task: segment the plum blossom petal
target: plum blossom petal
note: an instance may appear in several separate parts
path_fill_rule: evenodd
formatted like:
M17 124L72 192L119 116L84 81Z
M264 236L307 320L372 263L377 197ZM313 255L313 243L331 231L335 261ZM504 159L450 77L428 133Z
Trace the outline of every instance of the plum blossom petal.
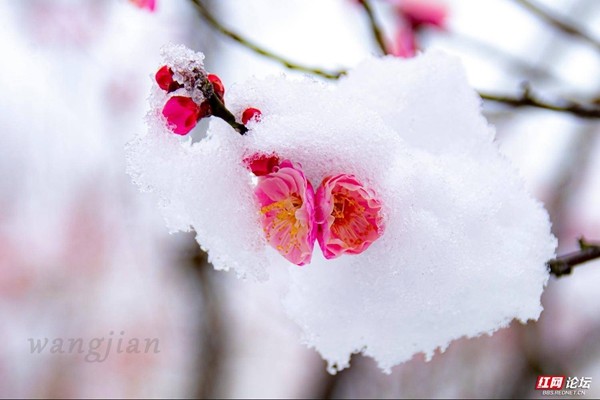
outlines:
M319 226L318 233L318 241L326 259L336 258L345 253L352 254L359 254L366 250L369 246L383 234L384 227L381 212L382 204L373 191L367 188L352 175L341 174L325 178L317 191L315 199L317 204L316 211L316 220Z
M316 236L316 225L314 221L314 191L311 184L307 180L300 166L288 160L283 160L278 168L266 175L260 177L255 191L260 207L261 221L268 243L290 262L297 265L304 265L310 262Z

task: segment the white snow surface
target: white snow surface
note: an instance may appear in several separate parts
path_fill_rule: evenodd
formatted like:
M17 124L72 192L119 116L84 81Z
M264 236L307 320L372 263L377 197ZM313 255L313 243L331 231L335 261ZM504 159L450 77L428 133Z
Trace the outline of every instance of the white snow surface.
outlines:
M242 137L223 121L212 118L207 137L197 143L169 132L159 110L167 96L154 86L151 104L159 108L149 111L147 132L139 135L129 146L129 174L142 189L156 193L169 228L173 231L194 229L216 270L234 270L240 277L276 283L265 288L277 287L288 315L300 326L304 342L318 351L328 363L328 370L333 373L349 366L350 354L360 352L375 359L384 372L422 352L429 359L438 347L443 351L454 339L492 333L517 319L523 322L538 318L542 309L540 298L549 276L544 263L554 256L556 244L545 209L527 193L517 170L498 152L493 130L480 113L480 99L468 83L460 60L440 52L429 52L412 59L382 58L366 60L338 82L324 83L314 79L280 76L254 80L226 88L225 105L239 118L247 106L262 110L262 120L249 122L250 131ZM260 224L251 178L241 159L256 152L273 153L301 164L308 178L316 187L326 175L350 173L375 190L384 204L385 232L365 253L325 260L316 244L312 262L302 268L288 262L267 244Z

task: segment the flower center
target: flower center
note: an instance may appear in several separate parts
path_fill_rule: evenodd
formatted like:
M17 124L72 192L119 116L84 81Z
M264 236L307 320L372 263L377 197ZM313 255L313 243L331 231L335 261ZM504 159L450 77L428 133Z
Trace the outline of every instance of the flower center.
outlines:
M331 227L331 232L348 246L357 246L362 244L367 237L374 232L374 227L369 221L369 216L364 206L362 206L352 194L346 190L340 190L333 194L333 201L334 205L332 215L335 219Z
M272 203L261 208L260 212L264 215L270 214L274 218L271 224L264 227L264 229L268 242L275 236L278 242L277 249L287 253L296 247L300 249L300 244L298 240L298 235L301 225L296 217L296 211L302 207L303 203L301 197L297 194L292 194L286 198ZM287 243L284 248L281 243Z

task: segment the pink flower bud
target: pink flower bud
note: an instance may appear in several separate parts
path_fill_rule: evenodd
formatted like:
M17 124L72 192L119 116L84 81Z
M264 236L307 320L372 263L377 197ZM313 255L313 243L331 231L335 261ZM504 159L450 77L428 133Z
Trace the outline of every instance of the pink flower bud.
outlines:
M341 174L331 177L325 178L318 189L315 197L316 207L316 221L319 226L318 230L317 239L325 257L329 259L335 258L345 253L352 254L358 254L364 251L383 234L384 227L381 212L381 203L374 192L363 185L352 175Z
M260 110L255 108L247 108L247 109L243 111L242 118L242 122L245 126L250 120L260 121L260 118L262 114Z
M304 265L310 262L316 236L316 225L314 221L314 191L311 185L307 180L300 166L284 159L271 173L260 177L255 192L260 207L261 221L268 243L290 262L297 265Z
M177 134L181 135L185 135L191 131L196 125L199 119L205 116L206 108L197 105L191 98L182 96L172 96L166 103L162 112L169 124L172 131Z

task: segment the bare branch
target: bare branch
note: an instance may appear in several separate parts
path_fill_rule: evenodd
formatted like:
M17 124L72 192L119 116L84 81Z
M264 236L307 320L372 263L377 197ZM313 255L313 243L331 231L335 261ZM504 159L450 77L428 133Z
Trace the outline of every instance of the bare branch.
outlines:
M553 102L541 100L531 92L530 88L526 88L520 96L512 96L493 94L479 91L479 94L483 100L498 102L514 107L533 107L558 112L568 113L582 118L593 119L600 118L600 106L597 104L589 104L566 100L561 99Z
M222 34L237 42L243 46L262 56L277 62L292 70L296 70L320 76L329 79L337 79L343 75L346 71L327 71L322 69L309 67L296 63L290 61L281 56L274 53L253 42L230 30L221 24L204 5L201 0L191 0L193 4L198 11L201 17L215 29Z
M551 274L559 277L570 274L572 272L572 268L576 266L596 259L600 259L600 245L588 243L582 237L579 241L580 250L560 256L547 262L547 266Z
M537 17L555 28L568 35L581 39L594 47L598 50L600 50L600 42L581 30L580 28L573 24L565 21L548 10L528 0L513 0Z
M364 10L367 17L369 21L372 34L379 47L383 55L389 54L389 51L387 49L382 31L376 19L372 8L368 0L360 0L359 2Z

